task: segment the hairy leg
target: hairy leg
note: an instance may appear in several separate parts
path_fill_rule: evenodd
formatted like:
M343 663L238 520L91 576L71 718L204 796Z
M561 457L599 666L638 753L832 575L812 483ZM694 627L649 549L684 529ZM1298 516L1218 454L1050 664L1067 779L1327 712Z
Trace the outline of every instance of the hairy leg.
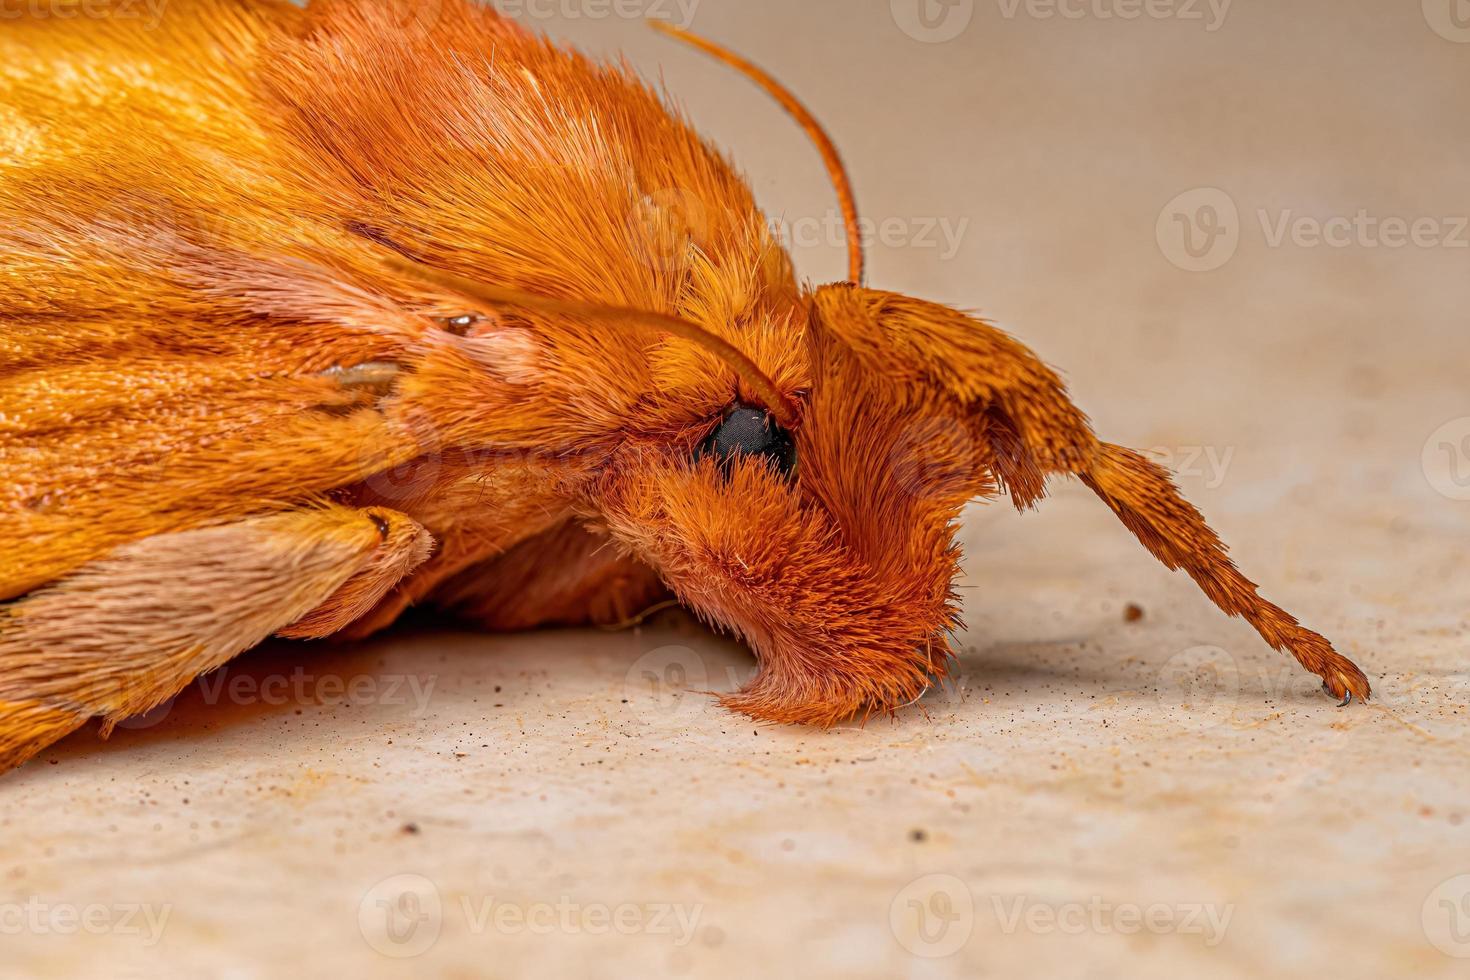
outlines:
M1079 412L1066 413L1058 403L1067 401L1061 388L1028 392L1029 400L1007 410L992 407L981 417L983 456L1020 509L1030 506L1044 496L1046 476L1057 473L1076 476L1099 496L1149 551L1171 570L1184 570L1214 604L1228 615L1244 617L1273 649L1289 653L1307 670L1323 678L1325 689L1344 702L1352 696L1367 700L1371 685L1359 668L1336 651L1324 637L1302 625L1286 611L1258 595L1257 586L1237 570L1223 541L1179 490L1166 470L1130 449L1098 441ZM1029 420L1019 425L1017 415Z
M650 567L623 555L607 537L589 531L576 521L569 521L524 541L495 558L472 566L441 584L428 598L433 605L494 631L512 631L544 626L612 625L626 621L670 594Z
M1046 477L1056 472L1076 476L1099 496L1148 550L1171 570L1184 570L1214 604L1228 615L1244 617L1273 649L1289 653L1307 670L1323 678L1325 690L1345 701L1354 695L1365 700L1370 696L1370 684L1359 668L1336 651L1322 635L1304 627L1289 613L1259 595L1256 585L1237 570L1223 541L1179 490L1166 470L1131 449L1097 441L1083 420L1071 428L1037 430L1034 420L1029 441L1011 416L992 407L981 419L983 458L1022 509L1044 497ZM1050 447L1038 453L1029 449L1028 442Z
M482 564L491 563L521 542L562 524L567 518L567 503L557 488L561 473L554 465L534 460L520 462L473 458L452 453L419 461L419 469L408 468L401 480L373 479L357 489L352 497L359 506L393 507L409 515L431 533L436 544L432 556L354 621L344 626L339 635L347 639L363 638L387 628L410 607L428 600L443 584Z
M195 678L275 634L299 637L324 635L371 604L426 556L430 543L424 529L395 511L328 506L259 516L236 523L150 537L120 548L0 610L0 772L17 765L95 716L104 718L104 735L118 722L167 700Z
M1258 595L1256 586L1236 569L1223 542L1176 488L1167 472L1135 451L1104 443L1093 465L1078 476L1099 496L1149 551L1171 570L1183 569L1218 607L1231 616L1242 616L1276 650L1289 652L1308 670L1324 678L1324 687L1341 700L1354 695L1366 700L1371 692L1368 680L1353 663L1335 651L1327 639L1302 625L1289 613Z
M1228 615L1244 617L1273 649L1289 653L1307 670L1323 678L1325 688L1338 699L1369 698L1370 684L1359 668L1336 651L1324 637L1302 625L1286 611L1260 596L1254 583L1239 572L1229 556L1227 546L1179 490L1166 470L1131 449L1097 441L1084 421L1058 429L1039 428L1033 420L1029 440L1011 416L992 407L981 419L984 461L1010 491L1018 508L1030 507L1044 495L1046 477L1056 472L1076 476L1099 496L1148 550L1171 570L1184 570L1214 604ZM1049 447L1036 453L1027 442ZM1043 417L1058 417L1053 411Z
M1098 441L1085 415L1071 402L1059 377L1026 347L993 326L954 310L890 293L829 287L816 294L819 317L857 358L905 384L939 387L974 424L979 462L992 473L1020 510L1034 505L1044 496L1047 478L1055 473L1076 476L1098 494L1150 552L1171 569L1183 569L1224 613L1245 618L1273 648L1290 653L1303 667L1323 678L1325 688L1338 698L1368 698L1371 689L1364 674L1320 635L1300 625L1294 617L1258 595L1256 586L1236 569L1223 542L1162 469L1133 451Z

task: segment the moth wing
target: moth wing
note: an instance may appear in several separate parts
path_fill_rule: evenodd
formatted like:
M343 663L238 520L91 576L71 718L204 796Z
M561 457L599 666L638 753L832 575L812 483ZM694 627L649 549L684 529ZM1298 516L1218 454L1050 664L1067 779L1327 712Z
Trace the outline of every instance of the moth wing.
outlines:
M241 522L155 536L126 545L0 611L0 771L6 770L98 715L109 725L150 709L178 692L190 681L276 633L301 637L327 634L361 613L428 556L429 536L416 523L393 511L329 507L256 517Z
M4 323L0 341L0 599L19 595L131 540L284 506L368 476L422 452L421 441L373 410L392 373L361 366L390 365L425 323L364 282L360 242L314 217L296 177L284 169L255 92L256 63L301 13L290 4L175 0L156 25L125 18L19 18L0 34L0 251Z

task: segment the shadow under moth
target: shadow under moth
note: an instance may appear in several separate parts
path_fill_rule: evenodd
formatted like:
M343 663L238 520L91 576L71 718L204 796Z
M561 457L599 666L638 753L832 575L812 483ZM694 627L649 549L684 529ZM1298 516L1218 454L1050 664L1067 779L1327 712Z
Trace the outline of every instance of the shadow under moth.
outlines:
M1035 506L1057 474L1082 480L1161 563L1189 574L1210 600L1295 658L1341 700L1370 694L1363 672L1257 591L1164 471L1135 451L1100 441L1055 374L1028 349L983 321L937 304L865 286L856 204L842 160L810 113L768 74L709 41L666 28L745 73L778 99L813 138L834 180L849 235L849 282L803 285L743 178L656 90L623 65L597 63L465 0L172 0L158 19L11 19L0 32L0 675L0 771L98 717L105 732L265 639L368 636L417 603L493 630L620 622L668 595L754 649L759 674L722 703L759 720L823 725L907 706L952 669L951 635L958 627L956 521L967 500L1006 494L1020 510Z

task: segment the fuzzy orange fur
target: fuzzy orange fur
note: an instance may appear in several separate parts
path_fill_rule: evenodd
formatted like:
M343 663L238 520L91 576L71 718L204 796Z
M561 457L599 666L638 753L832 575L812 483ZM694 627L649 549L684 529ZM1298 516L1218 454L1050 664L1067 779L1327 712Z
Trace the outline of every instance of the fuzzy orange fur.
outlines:
M947 670L948 631L957 626L955 521L966 500L1006 490L1020 507L1035 504L1053 474L1082 478L1160 560L1191 575L1210 599L1321 676L1333 694L1368 696L1367 678L1320 637L1260 597L1162 471L1132 452L1099 442L1054 373L1017 342L976 319L930 303L847 284L804 290L740 175L661 96L624 67L594 63L465 0L442 0L435 18L403 23L404 0L315 0L304 10L277 0L172 0L156 31L129 20L14 20L0 39L0 516L0 767L12 767L87 719L144 710L263 637L371 633L420 600L457 610L494 628L620 620L667 589L707 620L748 640L761 673L726 704L763 720L825 724L910 703ZM774 400L793 413L799 474L788 482L750 458L723 471L693 451L731 405ZM762 384L708 343L591 313L593 304L675 316L743 353ZM493 303L447 286L463 279L546 298L542 306Z

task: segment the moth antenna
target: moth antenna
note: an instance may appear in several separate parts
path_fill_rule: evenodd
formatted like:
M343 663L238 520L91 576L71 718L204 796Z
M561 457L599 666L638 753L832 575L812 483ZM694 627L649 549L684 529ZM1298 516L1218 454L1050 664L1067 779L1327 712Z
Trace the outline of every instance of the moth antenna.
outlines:
M409 278L448 290L471 300L493 306L510 306L550 313L583 316L604 321L645 327L671 334L700 345L726 362L762 401L780 425L792 432L801 424L797 402L785 395L748 355L730 342L693 322L674 315L624 307L560 299L483 283L394 255L383 259L387 267Z
M650 20L649 24L656 30L697 48L744 74L772 96L798 123L820 152L837 195L844 219L849 267L849 281L862 286L865 270L865 258L860 231L858 210L850 176L835 143L815 117L792 92L759 66L717 43L660 20Z

